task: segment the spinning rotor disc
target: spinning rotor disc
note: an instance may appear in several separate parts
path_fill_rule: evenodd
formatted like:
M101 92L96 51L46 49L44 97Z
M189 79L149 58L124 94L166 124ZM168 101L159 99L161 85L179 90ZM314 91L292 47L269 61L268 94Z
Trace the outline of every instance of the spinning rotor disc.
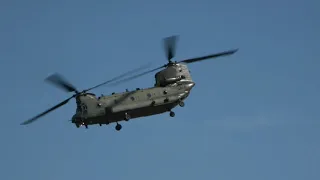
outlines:
M133 73L149 67L150 64L146 64L148 65L145 65L135 69L122 74L114 78L109 80L90 88L84 90L80 92L60 74L56 73L46 78L45 80L50 83L62 89L67 92L74 92L74 94L70 97L66 99L58 104L47 110L28 120L20 124L22 125L26 125L31 123L42 117L47 114L68 103L71 99L76 97L81 94L85 93L91 90L102 86L122 78L123 77L127 76Z
M174 35L176 36L170 36L163 39L164 48L166 56L168 63L161 66L136 75L122 80L111 84L111 85L115 85L117 84L126 82L137 78L144 75L157 71L172 65L180 63L184 63L188 64L202 61L210 59L218 58L219 57L231 55L238 51L238 49L234 49L217 53L211 54L204 56L197 57L173 62L172 60L175 56L177 40L178 40L178 36Z

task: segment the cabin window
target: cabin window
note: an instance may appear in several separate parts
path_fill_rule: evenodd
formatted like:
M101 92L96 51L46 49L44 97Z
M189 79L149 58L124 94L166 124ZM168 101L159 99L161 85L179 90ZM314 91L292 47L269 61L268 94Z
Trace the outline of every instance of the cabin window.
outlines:
M150 98L151 96L151 94L149 93L147 93L147 97Z
M163 91L164 94L168 94L167 93L166 89L165 91Z
M129 98L133 101L136 99L133 97Z

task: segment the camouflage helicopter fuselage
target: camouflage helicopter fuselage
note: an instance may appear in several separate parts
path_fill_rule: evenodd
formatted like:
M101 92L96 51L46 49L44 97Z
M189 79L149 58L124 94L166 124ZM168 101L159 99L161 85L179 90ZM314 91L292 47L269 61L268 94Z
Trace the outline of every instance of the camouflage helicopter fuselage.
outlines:
M73 92L72 96L64 100L47 110L21 123L21 125L26 125L31 123L49 113L67 104L71 99L75 98L77 106L76 112L73 116L71 121L78 127L83 126L87 128L90 125L99 124L100 126L103 124L116 123L115 129L119 131L122 127L119 123L120 121L149 116L169 112L170 116L174 118L175 114L172 110L178 105L182 107L184 106L184 100L189 96L192 89L195 85L191 77L187 64L193 63L225 56L231 55L238 51L238 49L234 49L206 55L173 62L172 60L175 56L176 42L179 36L170 36L164 39L164 46L168 63L159 67L128 77L130 75L145 68L142 67L129 71L97 85L96 86L79 91L61 75L56 73L46 78L46 81L62 89L67 92ZM120 93L112 93L112 95L102 96L98 97L94 94L87 92L110 83L115 84L126 82L142 76L157 71L158 71L155 75L155 86L144 89L137 89L133 91L128 91Z
M177 106L177 105L184 106L184 101L189 95L191 90L195 84L192 79L187 65L183 64L175 64L169 66L155 74L155 85L156 86L144 89L137 89L133 91L128 91L120 93L112 93L112 95L96 97L93 93L85 93L81 94L76 97L77 108L76 113L72 118L72 123L76 124L77 127L97 124L102 125L102 124L117 123L116 130L121 130L121 125L117 124L120 121L126 120L159 114L167 112L170 112L170 116L174 117L174 112L171 110Z

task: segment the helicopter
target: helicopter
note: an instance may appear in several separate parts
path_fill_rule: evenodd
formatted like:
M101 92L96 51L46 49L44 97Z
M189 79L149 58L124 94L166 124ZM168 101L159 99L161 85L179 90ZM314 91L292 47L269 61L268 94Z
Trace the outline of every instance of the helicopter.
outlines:
M112 79L90 88L79 91L61 75L56 73L46 78L46 81L55 85L61 88L67 92L74 92L72 96L49 109L38 115L20 124L26 125L31 123L50 112L55 110L68 103L71 99L75 98L77 107L75 113L70 121L78 128L84 125L87 129L89 125L107 125L111 123L116 123L115 130L120 131L122 126L119 122L124 121L128 121L132 119L146 117L169 112L170 117L175 117L173 110L176 106L185 107L185 101L189 95L195 84L192 78L187 64L234 54L239 49L235 49L208 55L179 61L171 61L175 55L176 43L178 38L177 34L163 39L166 56L168 63L156 68L132 76L128 76L147 67L143 66L120 75ZM154 87L142 89L138 88L134 90L116 93L109 95L102 95L98 97L89 91L107 84L114 85L126 82L156 71Z

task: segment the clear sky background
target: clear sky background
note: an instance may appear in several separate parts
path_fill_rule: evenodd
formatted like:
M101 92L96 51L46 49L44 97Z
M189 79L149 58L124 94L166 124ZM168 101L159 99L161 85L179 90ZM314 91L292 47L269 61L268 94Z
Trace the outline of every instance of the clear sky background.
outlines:
M94 179L133 180L194 179L241 180L303 180L320 180L320 121L319 100L320 84L319 80L320 54L320 0L241 0L166 0L158 1L136 0L112 1L53 0L49 1L31 0L2 0L0 4L0 71L1 85L0 170L0 179L5 180L83 180ZM87 88L151 61L154 68L166 63L161 38L175 34L179 35L176 60L237 48L238 52L232 56L189 65L196 85L184 108L177 107L175 118L171 118L168 113L122 123L123 128L120 132L114 131L114 124L107 126L93 126L78 129L68 121L75 112L75 101L28 126L19 126L21 122L52 106L71 95L43 81L50 73L59 72L80 89ZM115 87L103 87L92 91L98 95L138 88L149 87L154 85L154 73Z

